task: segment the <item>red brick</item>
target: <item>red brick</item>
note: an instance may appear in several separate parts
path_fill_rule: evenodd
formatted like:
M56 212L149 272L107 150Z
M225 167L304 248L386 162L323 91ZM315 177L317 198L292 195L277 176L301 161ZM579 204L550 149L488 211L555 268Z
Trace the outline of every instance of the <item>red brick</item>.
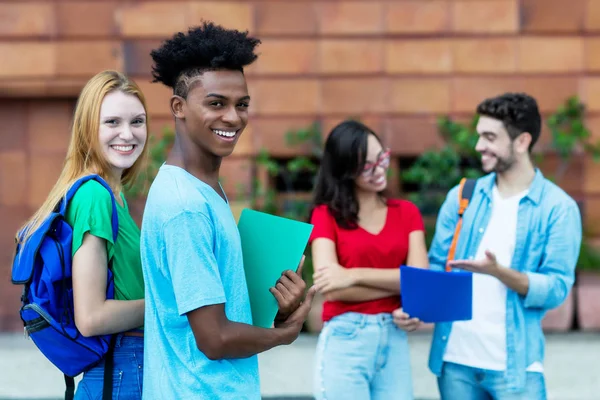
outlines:
M522 0L521 13L521 26L524 32L574 32L582 30L584 23L584 19L586 0L572 0L568 1L560 0Z
M220 169L221 184L228 198L232 200L242 200L247 199L251 189L253 172L252 163L251 158L239 157L228 157L223 159Z
M585 26L586 30L591 31L600 31L600 2L596 0L587 0L586 14L585 19Z
M347 79L339 79L325 80L322 84L322 110L326 113L344 114L343 117L351 117L373 113L385 112L389 107L389 82L383 78L357 78Z
M8 3L4 2L0 4L0 36L13 37L48 37L54 34L56 29L54 5L47 2L25 3Z
M341 34L354 35L374 33L382 33L384 26L384 7L382 2L372 0L370 1L344 2L334 2L320 3L318 15L319 19L319 32L323 34Z
M75 42L57 42L57 71L60 76L74 76L91 77L100 71L105 70L123 70L123 55L121 43L116 41L79 41Z
M29 207L37 209L47 197L51 189L57 181L64 164L65 154L35 154L30 157L30 163L28 171L29 193L27 203Z
M587 194L600 194L600 163L594 161L592 157L585 157L584 165L583 178L583 191ZM581 180L581 175L576 179L579 183Z
M584 64L586 71L591 71L595 72L600 71L600 38L591 37L593 38L584 38Z
M320 71L326 73L373 73L382 72L383 68L383 43L379 40L375 39L365 40L324 40L319 41L319 51Z
M429 1L413 0L407 1L386 3L385 17L386 31L393 33L415 33L419 34L428 33L440 33L445 31L449 28L450 4L447 0L435 0Z
M436 78L429 79L397 79L392 81L391 96L392 112L411 113L448 113L450 109L451 97L451 87L450 80Z
M242 2L220 1L194 1L190 3L191 8L188 23L190 25L200 25L202 20L211 21L230 29L237 29L241 31L253 31L253 9L251 4Z
M397 117L393 118L388 121L388 144L394 154L401 155L417 155L432 148L439 148L444 144L437 130L437 117L432 116L426 117Z
M289 80L281 79L266 79L264 80L256 80L250 83L249 88L251 94L252 100L251 108L253 112L266 115L280 114L293 115L312 114L316 113L319 107L319 82L315 79L293 79Z
M594 77L587 77L582 81L581 92L581 101L585 103L589 111L600 111L600 78Z
M70 129L74 106L71 102L65 101L42 101L38 102L31 102L29 109L29 149L32 155L53 153L65 157L70 137Z
M535 97L542 112L555 112L570 97L577 94L579 83L577 78L573 77L528 77L522 80L521 86L521 90Z
M558 173L564 168L558 155L554 154L544 154L542 163L538 166L545 176L553 179L557 185L572 195L581 194L583 185L581 177L584 176L584 163L580 157L573 158L566 169L559 176Z
M590 130L590 139L592 143L595 143L600 142L600 116L590 116L592 117L587 117L585 123L586 123L586 127Z
M317 71L317 40L296 40L274 39L264 39L258 48L259 58L252 64L246 68L247 73L270 74L300 74L313 73Z
M117 32L116 17L118 6L118 2L106 1L81 1L71 2L59 1L57 4L57 29L60 36L87 37L101 37L112 36ZM90 18L80 17L83 15L94 16Z
M163 117L167 118L172 116L170 110L169 101L172 96L172 89L167 87L160 83L151 83L151 80L146 78L139 78L135 80L140 89L145 95L148 110L147 111L151 118L156 117Z
M519 78L509 77L493 77L491 78L455 78L453 82L453 87L452 112L467 112L473 115L478 104L486 98L496 96L508 91L521 90L522 86Z
M2 151L0 154L0 204L6 206L17 206L25 203L26 199L27 171L27 161L25 151Z
M317 11L316 6L312 3L294 3L271 1L259 2L255 5L256 9L256 28L258 35L297 34L313 34L317 32Z
M596 236L600 235L600 198L594 197L585 199L583 216L583 225L589 234Z
M0 43L0 54L2 54L2 63L0 63L0 78L10 78L14 79L21 78L44 77L51 77L55 72L56 68L56 58L55 45L47 42L41 43L23 42L25 43L11 42Z
M153 2L125 3L120 6L120 31L124 37L170 37L175 33L179 31L187 31L190 17L190 7L188 2L178 1L164 2Z
M452 71L452 57L451 53L450 42L442 39L422 39L418 40L399 40L389 41L386 46L386 71L390 73L444 73Z
M149 53L154 49L158 48L162 43L158 40L124 40L122 47L124 70L126 74L134 76L151 76L153 61Z
M458 0L453 3L452 12L453 30L459 32L478 32L501 33L508 33L517 32L519 28L519 10L517 0L502 0L470 1Z
M518 70L522 72L576 72L582 70L583 66L583 38L559 37L561 38L528 38L524 37L519 39L518 46Z
M306 154L309 150L310 146L308 144L298 145L290 145L287 140L287 133L293 130L306 129L314 122L312 118L308 117L285 117L263 118L259 117L251 120L250 125L252 126L253 142L257 153L263 149L267 149L272 156L289 157L301 154Z
M454 41L452 48L454 64L454 70L458 72L475 73L510 73L516 71L516 41L513 39L463 39Z
M249 156L255 154L255 147L254 145L255 139L252 128L252 124L248 124L242 133L237 142L234 151L232 155L236 157L239 156Z
M27 102L22 100L17 101L10 99L4 99L0 101L0 120L3 124L0 136L0 147L3 151L24 150L26 146L27 124L28 126L27 113Z

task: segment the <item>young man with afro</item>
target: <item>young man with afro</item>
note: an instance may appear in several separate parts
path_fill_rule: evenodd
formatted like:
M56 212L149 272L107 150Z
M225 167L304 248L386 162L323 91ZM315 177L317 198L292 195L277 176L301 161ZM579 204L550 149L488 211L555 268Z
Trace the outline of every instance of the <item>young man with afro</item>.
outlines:
M169 107L175 119L176 139L165 163L160 169L150 189L144 214L141 236L141 250L146 293L144 374L143 395L145 399L260 399L260 391L257 354L279 345L289 344L297 338L309 310L314 293L312 288L303 301L306 286L298 273L287 270L271 290L279 304L279 312L271 330L252 326L250 305L245 277L239 233L225 193L219 183L219 169L223 158L231 154L247 123L250 100L243 69L258 58L254 51L260 41L236 30L230 30L206 21L202 26L178 33L151 52L154 79L173 89Z

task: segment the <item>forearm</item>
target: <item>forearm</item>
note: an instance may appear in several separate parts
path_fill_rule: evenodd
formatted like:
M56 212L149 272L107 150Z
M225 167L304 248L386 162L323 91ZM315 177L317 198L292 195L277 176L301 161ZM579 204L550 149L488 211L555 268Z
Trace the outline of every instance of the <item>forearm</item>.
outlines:
M526 296L529 290L529 279L527 275L512 269L499 266L492 275L494 276L510 289L516 292L521 295Z
M400 269L356 268L350 270L354 277L355 285L364 286L380 289L391 292L397 295L400 291Z
M107 300L92 310L87 312L83 311L79 313L76 312L76 325L82 335L89 337L124 332L142 326L144 322L144 313L145 301L141 299L139 300Z
M219 333L217 334L218 342L199 349L209 358L215 360L245 358L258 354L280 345L289 344L290 340L290 334L284 329L277 328L265 329L246 324L228 321L221 328Z
M354 286L346 288L334 290L325 294L326 300L331 301L358 302L369 301L387 297L395 296L399 293L387 290L363 286Z

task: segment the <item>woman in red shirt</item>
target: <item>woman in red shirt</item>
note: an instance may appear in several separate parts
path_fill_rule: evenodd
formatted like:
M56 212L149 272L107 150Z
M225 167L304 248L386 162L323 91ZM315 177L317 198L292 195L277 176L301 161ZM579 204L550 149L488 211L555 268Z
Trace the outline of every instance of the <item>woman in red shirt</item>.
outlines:
M423 221L419 211L415 205L405 200L389 199L384 195L390 158L390 152L372 130L357 121L344 121L333 129L326 142L316 187L310 220L314 227L310 240L315 268L315 284L325 298L322 317L325 324L318 340L315 382L315 399L373 400L386 399L400 400L413 398L407 334L393 324L392 312L400 307L400 265L428 268Z

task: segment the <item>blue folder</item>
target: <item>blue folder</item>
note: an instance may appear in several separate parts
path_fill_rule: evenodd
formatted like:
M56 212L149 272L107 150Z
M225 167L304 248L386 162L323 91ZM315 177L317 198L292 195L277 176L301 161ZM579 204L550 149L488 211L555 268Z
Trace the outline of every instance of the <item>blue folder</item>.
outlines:
M426 323L445 322L468 320L472 319L472 272L456 271L448 272L423 269L403 265L400 267L402 306L403 310L411 317L415 317Z

